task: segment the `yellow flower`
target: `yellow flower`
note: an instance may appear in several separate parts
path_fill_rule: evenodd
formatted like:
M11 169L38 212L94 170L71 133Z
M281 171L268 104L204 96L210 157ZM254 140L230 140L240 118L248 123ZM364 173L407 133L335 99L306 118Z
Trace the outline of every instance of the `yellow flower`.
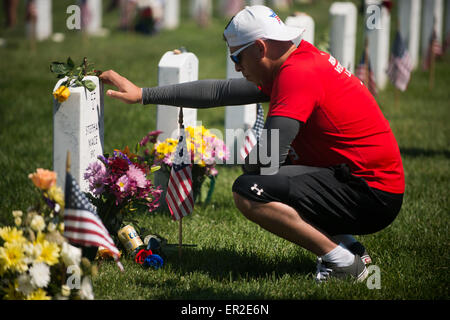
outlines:
M53 94L56 100L61 103L67 100L70 95L70 91L68 87L64 86L60 86Z
M169 138L165 141L167 145L167 151L168 153L172 153L176 151L177 143L178 145L178 140L170 138Z
M28 268L28 266L25 259L26 259L24 252L23 243L14 243L6 242L4 247L0 247L0 274L3 274L6 270L16 271L20 273L25 272Z
M157 156L161 159L165 157L164 156L169 152L169 146L164 142L160 142L156 147L156 151L158 152L159 156Z
M194 128L190 126L189 125L186 129L186 130L191 137L195 136L194 135L194 131L195 132Z
M56 172L47 170L46 169L38 168L35 173L29 175L28 177L32 180L36 187L43 190L47 190L51 187L56 184L57 175Z
M47 192L49 198L59 204L61 208L63 208L65 203L64 202L64 195L61 188L59 186L53 185Z
M204 126L201 126L201 132L202 136L210 136L210 132L208 128L207 130Z
M10 243L23 243L27 241L25 237L23 235L23 231L19 230L15 227L12 228L8 226L6 227L0 228L0 236L5 242Z
M40 246L41 250L39 255L36 259L36 262L43 262L51 266L57 263L58 263L60 249L57 243L45 240L45 235L40 232L38 233L37 239L34 244L36 246Z
M47 295L46 291L41 288L38 288L37 290L33 292L29 295L27 296L27 300L51 300L51 297Z

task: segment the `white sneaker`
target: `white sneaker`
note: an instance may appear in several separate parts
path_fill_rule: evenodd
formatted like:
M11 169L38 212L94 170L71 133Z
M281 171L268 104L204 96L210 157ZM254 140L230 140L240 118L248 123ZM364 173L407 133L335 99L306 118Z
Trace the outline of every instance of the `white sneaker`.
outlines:
M361 282L365 280L368 275L368 271L365 265L360 256L356 254L354 261L351 265L343 267L339 267L332 263L324 261L320 258L317 259L316 281L319 282L325 281L332 277L342 279L350 277L356 279L356 281Z

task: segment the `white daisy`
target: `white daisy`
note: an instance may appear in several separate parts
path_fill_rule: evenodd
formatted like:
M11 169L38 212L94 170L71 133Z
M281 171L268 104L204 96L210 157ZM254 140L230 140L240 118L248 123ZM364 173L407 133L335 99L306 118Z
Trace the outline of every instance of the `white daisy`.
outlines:
M45 288L48 284L50 281L50 267L46 264L41 262L39 263L34 263L30 269L29 271L31 278L31 284L39 288Z

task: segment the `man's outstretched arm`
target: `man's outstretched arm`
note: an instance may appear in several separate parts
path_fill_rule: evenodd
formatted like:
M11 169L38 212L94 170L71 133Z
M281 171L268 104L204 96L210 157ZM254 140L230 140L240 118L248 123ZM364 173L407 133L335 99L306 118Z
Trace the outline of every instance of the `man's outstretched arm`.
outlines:
M236 79L216 80L201 80L165 86L149 88L140 88L114 71L110 70L101 74L100 79L106 84L114 85L119 90L107 90L106 94L111 97L119 99L127 103L160 104L178 106L197 108L205 108L229 105L239 105L269 101L270 97L261 92L257 86L243 78Z

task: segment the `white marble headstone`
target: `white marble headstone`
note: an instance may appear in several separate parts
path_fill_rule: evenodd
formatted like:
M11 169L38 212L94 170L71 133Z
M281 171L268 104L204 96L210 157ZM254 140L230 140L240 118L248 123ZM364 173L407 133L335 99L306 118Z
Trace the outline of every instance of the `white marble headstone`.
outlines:
M386 70L388 69L390 53L389 46L390 48L390 12L385 6L381 5L381 1L369 1L369 3L379 3L379 18L377 15L376 19L379 19L373 28L367 30L368 46L369 56L377 87L382 90L386 87L388 80ZM373 12L366 12L366 21L369 19L368 16L373 14Z
M300 28L305 30L301 36L293 41L297 47L301 39L305 40L314 45L314 33L315 25L314 21L312 17L305 13L298 13L291 16L286 17L285 24L288 26Z
M158 66L158 85L161 86L181 83L198 80L198 72L199 62L197 57L191 52L176 53L173 51L167 51L162 57ZM176 138L178 137L178 130L179 126L178 121L179 112L180 108L173 106L157 105L157 130L163 131L158 138L161 142L162 141L169 137ZM196 125L197 117L197 109L183 107L183 112L184 126L187 127Z
M33 26L32 22L28 22L26 26L26 31L28 36L32 37L34 32L35 40L41 41L47 39L51 36L53 31L52 26L53 28L52 21L52 0L35 0L34 2L36 10L36 24Z
M164 3L164 10L163 27L166 29L173 29L177 28L179 24L180 6L180 0L165 0Z
M87 33L91 35L98 35L102 34L102 0L87 0L86 5L87 5L86 20L86 24L85 28Z
M354 73L355 69L355 53L356 43L357 21L357 8L352 2L334 2L329 9L330 21L331 24L330 29L330 53L345 67L351 72Z
M190 13L192 18L197 20L202 19L207 19L211 18L212 14L213 6L211 0L191 0L190 7Z
M439 43L443 43L442 42L443 14L444 8L442 0L423 0L422 11L423 12L422 19L422 24L421 47L421 54L423 59L427 56L427 52L432 34L435 27L436 29L436 36Z
M256 118L256 104L248 104L246 105L225 106L225 129L242 129L242 131L235 131L236 135L236 140L228 139L225 140L228 150L234 150L235 144L238 151L241 149L243 141L244 132L253 126L255 122ZM242 73L235 70L235 65L229 57L230 52L227 46L227 54L226 58L227 68L227 78L241 78L243 77ZM239 154L239 152L231 154L235 155ZM234 161L232 158L230 161Z
M399 31L404 41L409 53L412 64L414 69L417 68L419 61L419 43L420 35L421 13L421 0L399 0L398 7Z
M96 88L91 92L83 87L70 87L71 94L67 100L61 103L55 100L53 102L53 166L58 176L57 183L64 191L65 181L66 163L67 151L70 151L71 161L71 174L79 185L82 191L88 191L88 183L83 177L86 170L90 163L95 161L99 155L103 155L104 145L104 105L102 84L96 76L88 76L84 78L90 80L96 84ZM55 86L54 91L58 88L65 79L63 77Z

